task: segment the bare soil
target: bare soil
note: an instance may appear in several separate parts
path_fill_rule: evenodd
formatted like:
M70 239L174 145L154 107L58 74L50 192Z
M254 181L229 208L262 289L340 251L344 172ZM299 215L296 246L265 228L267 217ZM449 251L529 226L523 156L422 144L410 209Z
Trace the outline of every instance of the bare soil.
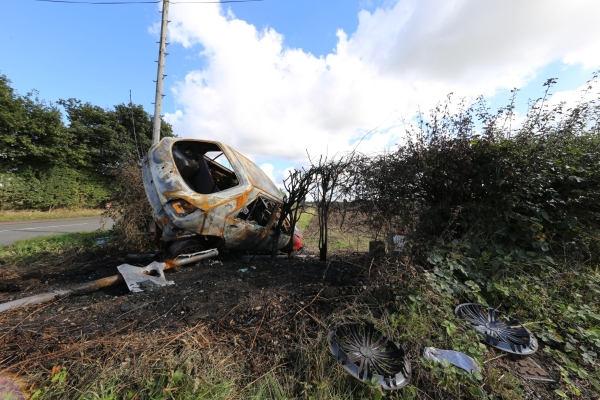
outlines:
M310 309L318 315L330 313L340 298L352 293L358 274L357 268L340 261L320 262L308 253L291 259L267 258L242 259L240 255L224 255L182 268L177 272L165 271L167 279L174 281L175 285L164 287L154 287L142 293L132 293L122 284L58 300L48 305L30 307L38 310L31 316L31 309L23 309L3 318L3 327L19 325L19 332L26 332L30 328L65 332L72 331L88 335L102 335L134 322L137 331L152 332L158 329L175 332L200 323L210 323L221 329L251 334L260 322L263 333L276 329L272 339L284 347L286 340L285 332L294 326L288 324L302 306L310 304ZM11 277L5 276L0 287L0 301L4 302L28 295L46 292L117 274L117 265L124 263L145 266L150 261L134 263L120 257L109 257L65 272L59 268L43 272L30 272L19 276L19 270L12 270ZM271 340L270 336L263 335L255 340L259 342ZM25 318L27 323L19 324L19 320ZM278 351L277 347L270 347L271 351Z
M376 319L394 312L394 303L416 276L416 270L401 265L381 263L366 253L334 253L329 262L319 262L315 252L304 251L291 258L267 258L259 256L245 260L240 254L224 254L178 270L166 272L167 279L176 282L171 286L152 289L142 293L130 293L124 284L56 300L50 303L7 312L0 316L0 370L20 375L36 370L50 372L54 366L74 362L84 364L91 357L103 357L108 364L137 357L131 340L133 331L140 341L170 343L200 325L213 339L240 349L236 361L244 364L254 378L279 365L292 365L295 361L294 349L307 332L327 332L333 315L341 316L348 310ZM135 262L126 259L126 254L116 254L94 260L71 264L68 269L60 265L47 266L42 270L34 270L28 266L15 267L2 265L0 280L0 303L116 274L118 265L125 263L142 266L149 264L150 260ZM438 390L429 373L418 365L424 342L410 342L405 348L413 365L412 383L428 398L437 398ZM555 385L541 382L521 381L529 398L553 398ZM540 350L533 359L555 378L560 377L555 364ZM513 367L508 359L492 352L487 368L495 366L510 372ZM130 344L124 347L131 353L117 356L105 349L125 336ZM35 387L36 382L33 376L28 383Z

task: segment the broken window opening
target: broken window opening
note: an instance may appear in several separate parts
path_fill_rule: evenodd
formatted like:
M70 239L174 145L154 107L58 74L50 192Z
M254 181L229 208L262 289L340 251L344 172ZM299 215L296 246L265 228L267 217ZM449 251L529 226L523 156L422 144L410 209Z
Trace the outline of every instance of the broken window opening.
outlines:
M239 179L232 169L229 160L219 146L212 143L192 141L178 141L173 145L172 152L176 167L179 173L187 185L193 190L200 194L209 194L232 188L239 185Z
M256 199L246 206L242 208L236 216L236 218L250 222L263 227L267 226L276 207L276 203L259 195Z

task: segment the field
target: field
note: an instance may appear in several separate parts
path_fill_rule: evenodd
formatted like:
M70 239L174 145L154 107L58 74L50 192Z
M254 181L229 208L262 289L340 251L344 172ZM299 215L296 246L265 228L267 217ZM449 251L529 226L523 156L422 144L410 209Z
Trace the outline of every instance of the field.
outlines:
M7 221L27 220L46 219L73 218L90 217L100 216L105 211L102 209L82 209L78 210L64 209L56 209L51 211L28 210L16 211L8 210L0 211L0 222Z

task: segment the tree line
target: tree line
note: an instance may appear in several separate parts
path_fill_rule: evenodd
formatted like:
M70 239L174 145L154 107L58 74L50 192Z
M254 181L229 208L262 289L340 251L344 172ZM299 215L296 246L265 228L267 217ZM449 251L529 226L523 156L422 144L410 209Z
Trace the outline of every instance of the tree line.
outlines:
M51 103L41 100L35 90L22 96L11 85L11 81L4 75L0 75L0 209L33 209L48 210L58 207L98 207L110 198L115 174L120 167L136 162L151 146L153 117L139 105L122 103L108 109L72 98ZM161 125L161 137L173 136L171 126L163 121Z

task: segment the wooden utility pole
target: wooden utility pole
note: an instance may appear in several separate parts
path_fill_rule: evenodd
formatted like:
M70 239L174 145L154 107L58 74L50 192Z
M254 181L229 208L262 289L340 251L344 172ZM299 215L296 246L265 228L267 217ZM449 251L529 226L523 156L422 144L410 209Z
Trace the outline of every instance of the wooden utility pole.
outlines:
M152 144L158 143L160 139L161 118L163 93L164 69L167 42L166 44L168 17L169 0L163 0L161 28L158 65L157 74L155 99Z

